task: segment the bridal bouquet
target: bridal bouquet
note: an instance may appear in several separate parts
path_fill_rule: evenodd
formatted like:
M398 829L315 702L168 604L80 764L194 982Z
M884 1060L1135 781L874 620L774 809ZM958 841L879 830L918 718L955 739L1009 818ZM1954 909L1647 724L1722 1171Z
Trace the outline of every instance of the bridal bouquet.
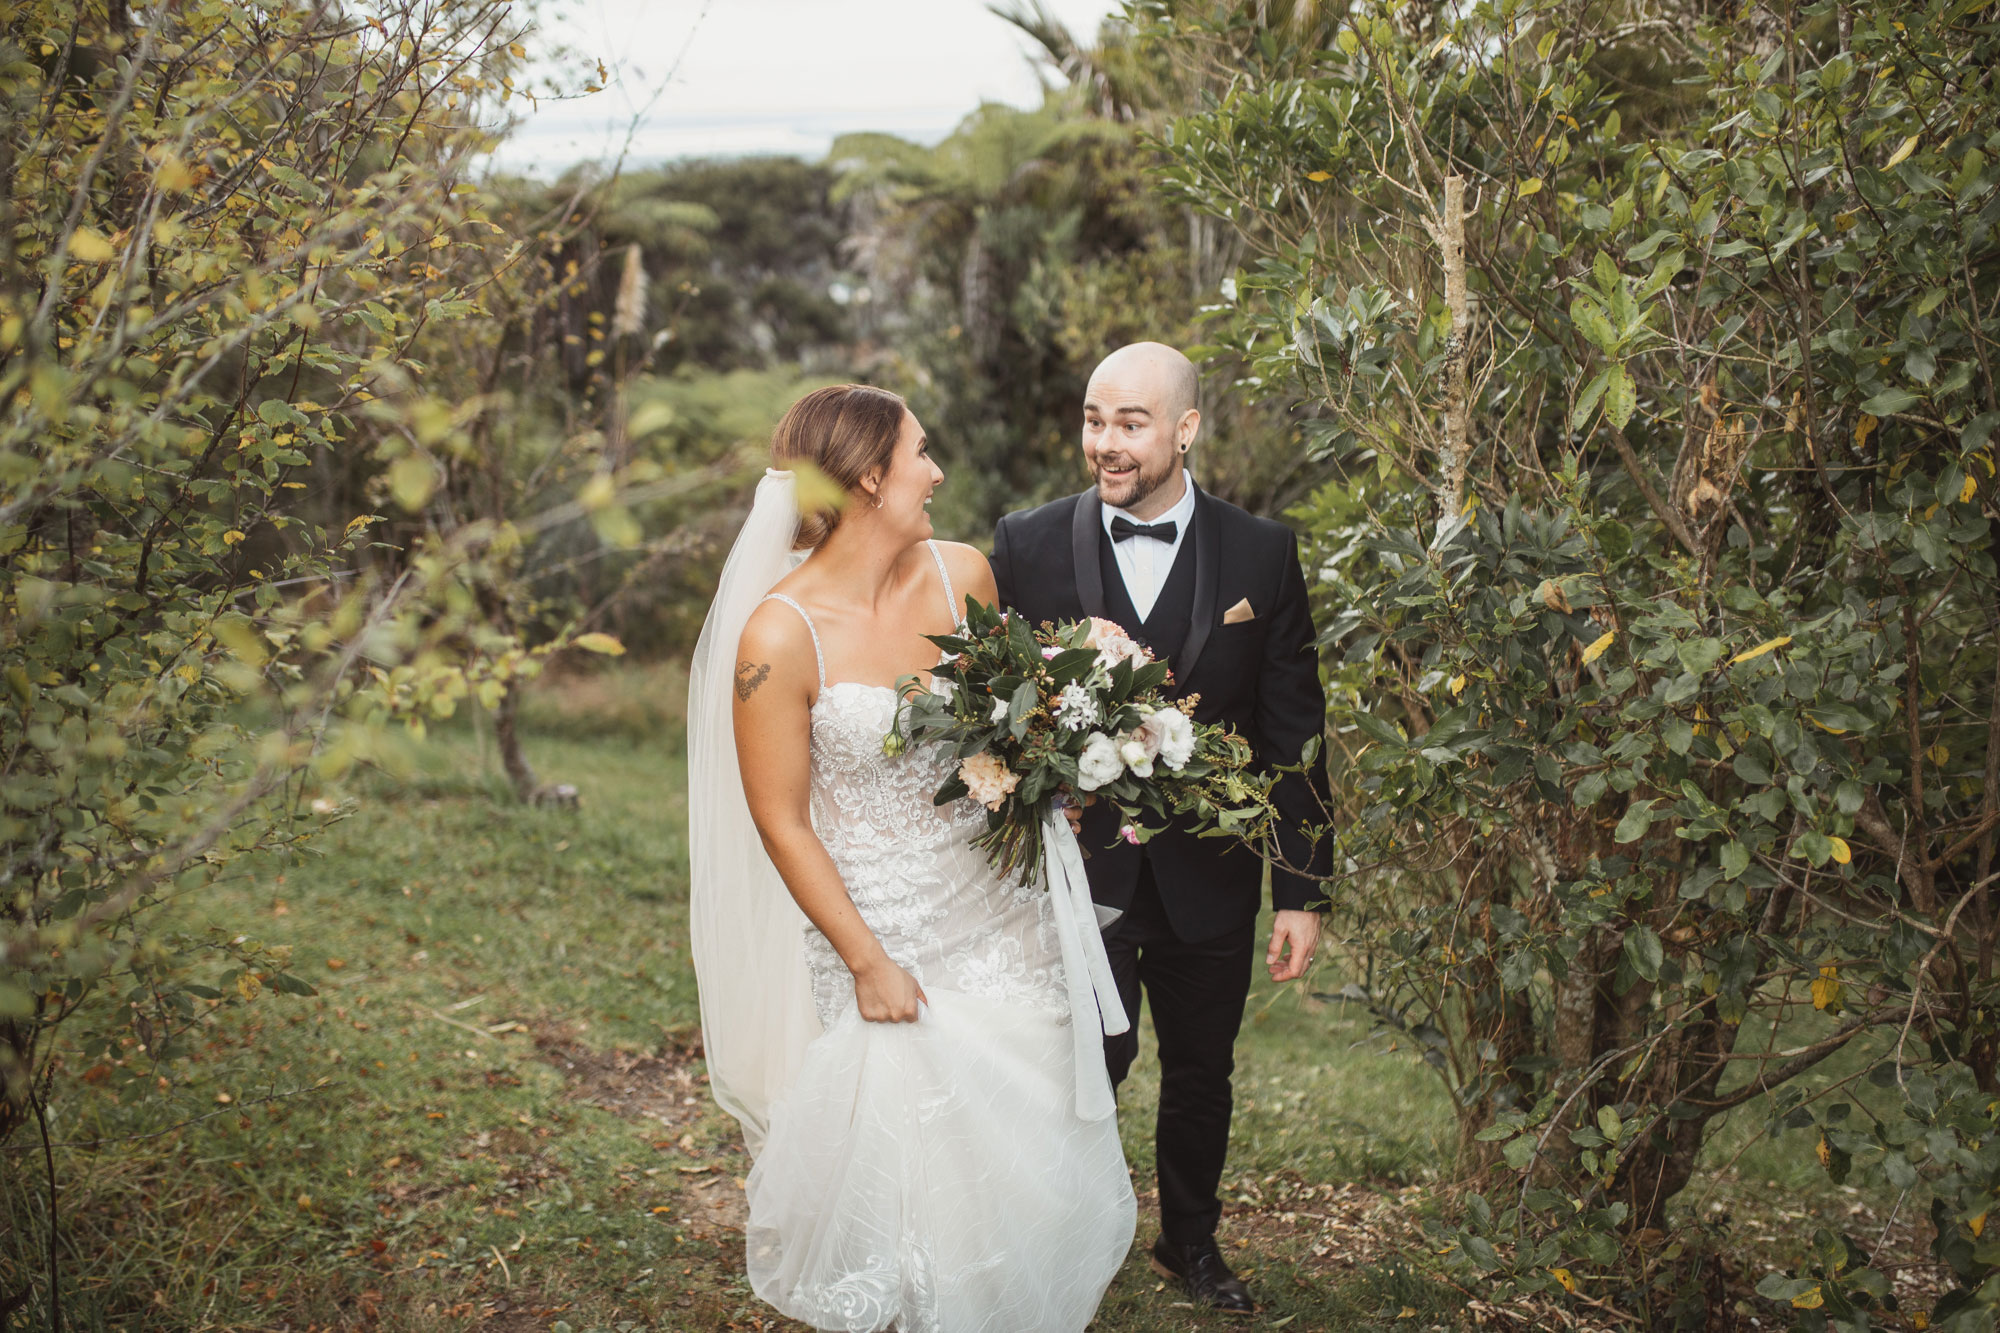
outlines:
M1123 818L1119 836L1138 844L1159 830L1144 819L1192 815L1202 835L1259 836L1274 815L1269 798L1271 779L1251 772L1251 746L1228 728L1194 722L1192 698L1170 704L1160 693L1170 670L1111 621L1101 619L1032 628L1022 618L969 599L961 634L930 636L948 656L925 691L914 675L899 683L900 706L882 748L891 755L922 741L950 746L958 769L934 796L939 805L970 795L988 810L988 829L976 840L997 870L1027 882L1041 862L1049 800L1092 794L1115 805Z

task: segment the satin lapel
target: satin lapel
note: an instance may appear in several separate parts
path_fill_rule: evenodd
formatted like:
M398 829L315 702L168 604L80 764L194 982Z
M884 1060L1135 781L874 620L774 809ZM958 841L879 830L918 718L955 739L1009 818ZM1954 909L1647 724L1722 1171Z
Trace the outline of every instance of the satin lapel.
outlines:
M1106 613L1099 556L1100 535L1102 530L1101 501L1093 487L1079 495L1073 513L1071 540L1076 587L1080 604L1088 617L1104 617Z
M1182 689L1187 689L1209 636L1216 614L1219 579L1219 519L1212 500L1196 485L1195 492L1194 538L1196 563L1195 586L1189 631L1174 671L1175 678Z

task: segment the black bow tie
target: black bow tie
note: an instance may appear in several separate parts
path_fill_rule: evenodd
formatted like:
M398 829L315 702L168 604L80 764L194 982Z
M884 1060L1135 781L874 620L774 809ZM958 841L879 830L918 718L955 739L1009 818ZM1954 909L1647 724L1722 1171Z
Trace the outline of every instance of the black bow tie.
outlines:
M1122 515L1113 515L1110 528L1114 542L1121 542L1134 537L1147 537L1171 544L1175 541L1178 531L1177 523L1170 521L1149 525L1136 523Z

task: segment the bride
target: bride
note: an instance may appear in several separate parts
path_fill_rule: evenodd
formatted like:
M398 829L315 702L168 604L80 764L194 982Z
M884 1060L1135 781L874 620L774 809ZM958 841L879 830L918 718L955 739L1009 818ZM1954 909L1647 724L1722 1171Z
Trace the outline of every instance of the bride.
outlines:
M816 1329L874 1333L1078 1333L1088 1322L1132 1243L1136 1209L1116 1129L1098 1026L1124 1030L1115 994L1097 995L1062 964L1090 946L1042 888L1001 879L969 842L985 825L977 803L932 804L954 761L934 748L889 753L897 682L941 660L925 635L951 632L966 596L997 600L988 562L975 548L933 541L926 505L942 479L920 425L897 395L854 384L813 391L789 409L773 438L774 469L763 479L704 626L690 681L691 928L711 1084L719 1103L740 1121L755 1162L748 1179L747 1268L758 1296Z

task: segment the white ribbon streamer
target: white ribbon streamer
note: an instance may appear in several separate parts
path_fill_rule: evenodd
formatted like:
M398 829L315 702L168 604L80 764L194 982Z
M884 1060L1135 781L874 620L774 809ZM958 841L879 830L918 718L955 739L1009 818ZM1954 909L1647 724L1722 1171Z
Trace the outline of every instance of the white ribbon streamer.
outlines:
M1091 900L1082 854L1071 826L1058 808L1044 814L1042 870L1061 947L1076 1058L1076 1109L1080 1118L1092 1122L1113 1115L1115 1104L1106 1067L1102 1036L1122 1034L1130 1028L1115 982L1101 933L1100 911Z

